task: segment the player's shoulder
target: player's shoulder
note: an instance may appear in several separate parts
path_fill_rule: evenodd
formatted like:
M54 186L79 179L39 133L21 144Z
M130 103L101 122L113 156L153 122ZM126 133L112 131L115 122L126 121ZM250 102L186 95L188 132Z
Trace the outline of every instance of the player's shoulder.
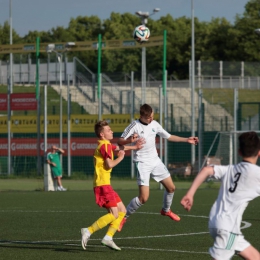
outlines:
M139 120L134 120L136 121L131 122L127 127L126 129L130 130L130 129L134 128L139 124L140 124Z
M151 124L155 125L159 126L157 125L161 126L159 122L155 120L154 119L151 123Z

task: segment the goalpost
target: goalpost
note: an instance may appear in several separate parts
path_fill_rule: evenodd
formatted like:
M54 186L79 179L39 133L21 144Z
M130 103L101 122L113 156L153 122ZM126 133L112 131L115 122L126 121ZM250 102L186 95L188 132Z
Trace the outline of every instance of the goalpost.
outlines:
M215 137L204 160L200 170L209 163L211 158L217 159L219 160L221 165L235 164L239 162L241 159L238 154L238 138L240 134L250 131L251 130L246 130L248 131L238 131L222 132L218 132ZM214 154L215 155L212 155L212 151L214 147L216 150ZM260 131L255 131L258 135L260 139Z

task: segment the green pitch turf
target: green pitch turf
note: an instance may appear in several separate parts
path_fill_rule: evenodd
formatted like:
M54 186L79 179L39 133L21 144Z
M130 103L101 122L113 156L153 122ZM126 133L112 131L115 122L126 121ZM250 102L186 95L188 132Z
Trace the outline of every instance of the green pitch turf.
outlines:
M204 260L211 259L207 252L212 243L207 226L209 210L217 195L218 189L200 189L195 196L195 205L191 212L187 213L180 205L180 201L186 189L177 189L174 198L172 210L181 216L181 221L177 223L159 214L161 208L163 191L154 188L147 203L137 212L131 216L121 232L116 234L114 238L115 243L123 250L119 252L113 251L101 245L101 240L106 232L107 228L101 230L92 235L85 252L81 247L81 240L80 229L88 226L105 213L104 209L99 208L95 203L92 190L57 192L27 191L0 191L0 259L8 260L21 259L32 260L41 259L67 260L71 259L120 260L168 259L187 260L193 259ZM248 206L243 218L243 227L247 223L252 225L242 230L245 236L256 248L260 249L258 235L260 231L259 215L260 207L259 198ZM118 192L126 205L131 198L137 195L137 189L121 190Z

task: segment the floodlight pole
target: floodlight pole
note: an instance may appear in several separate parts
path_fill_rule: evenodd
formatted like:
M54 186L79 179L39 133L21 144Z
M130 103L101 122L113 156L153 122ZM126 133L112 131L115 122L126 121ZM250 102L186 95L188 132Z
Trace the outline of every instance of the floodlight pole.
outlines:
M142 84L141 101L143 105L146 101L146 47L142 47ZM148 21L148 17L149 17L157 12L159 12L160 9L159 8L155 8L153 11L153 13L149 15L149 12L147 12L137 11L136 13L141 19L142 24L146 26L146 25Z
M60 80L60 122L59 120L60 125L59 132L60 132L59 141L59 146L62 150L63 149L62 146L62 141L63 137L62 139L63 132L62 121L63 123L62 116L62 111L63 113L62 108L62 57L63 57L61 53L57 54L58 56L59 64ZM60 158L61 164L62 166L62 157L60 154Z
M193 0L191 0L191 11L192 25L191 46L192 44L191 55L191 136L195 136L195 110L194 103L195 81L195 44L194 37L195 39L194 26L194 7ZM194 165L195 161L195 146L192 146L191 149L191 164Z
M12 30L12 0L9 0L9 13L10 11L9 18L10 22L9 20L10 25L9 23L10 29L10 45L14 44L13 43ZM10 56L10 90L12 94L13 91L13 74L12 76L13 72L13 54L11 51Z
M55 50L55 44L49 44L47 47L47 52L55 52L57 56L59 64L59 77L60 85L59 89L60 93L60 110L59 127L59 147L62 148L63 134L63 125L62 114L63 110L62 101L62 63L63 55ZM65 51L64 52L68 51L70 47L75 46L75 43L73 42L68 42L65 47ZM60 162L62 166L62 157L60 153ZM69 147L68 149L70 149Z
M13 59L13 55L14 54L10 53L9 69L9 73L8 92L8 175L12 174L11 173L11 116L12 114L10 104L11 93L13 92L13 80L12 76L13 72L12 73ZM12 0L9 0L9 18L10 36L10 45L12 45Z

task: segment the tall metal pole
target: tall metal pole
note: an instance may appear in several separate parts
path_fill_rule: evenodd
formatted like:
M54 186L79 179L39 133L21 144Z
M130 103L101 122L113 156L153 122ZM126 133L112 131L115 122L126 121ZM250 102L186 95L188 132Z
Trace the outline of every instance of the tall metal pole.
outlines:
M131 114L130 112L131 122L135 121L134 120L134 73L135 72L131 71L131 103L130 101L131 105ZM134 164L133 160L134 154L133 150L131 150L131 177L133 180L134 176Z
M144 47L142 47L142 72L141 79L142 77L141 88L141 100L142 104L145 104L146 102L146 48ZM141 16L142 23L145 27L147 22L147 19L143 17L142 17Z
M62 54L59 54L58 57L59 62L60 82L60 122L59 122L60 124L59 133L60 131L59 136L60 134L59 139L59 147L62 148L62 140L63 130L62 123L63 125L62 114ZM60 162L62 166L62 157L60 153Z
M45 166L44 170L44 174L48 175L47 174L47 166L48 168L47 159L47 149L48 151L47 144L47 85L45 85L44 88L44 168Z
M161 85L160 84L159 91L159 119L160 117L159 122L161 126L163 122L162 118L163 112L163 89ZM159 140L159 151L160 151L159 153L161 161L163 161L163 139L160 135ZM163 188L163 186L160 182L159 187L161 191Z
M141 100L142 104L146 103L146 48L144 47L142 47L142 91Z
M41 107L39 83L39 55L40 43L40 39L41 38L37 37L36 42L36 91L37 109L37 174L40 175L41 173L41 163L40 144L41 134L40 131L40 123Z
M167 32L168 31L164 30L163 45L163 90L164 108L164 127L167 132L168 130L167 124L168 122L168 117L167 108L168 104L167 99L167 76L166 63L167 45ZM167 147L168 143L167 139L164 139L164 161L166 168L168 164L168 151Z
M70 178L71 174L71 130L70 132L71 124L71 102L70 85L70 76L68 73L67 78L67 112L67 148L68 154L67 152L68 164L68 175Z
M13 59L13 55L14 54L10 53L9 72L8 92L8 175L12 174L11 173L11 105L10 107L11 99L11 94L13 91L13 80L12 76L13 72L12 71ZM10 45L12 45L12 0L9 0L9 18L10 36Z
M191 52L191 58L192 62L191 67L192 72L191 79L191 135L194 136L195 136L195 108L194 104L195 104L194 100L195 84L195 44L194 35L195 37L194 28L194 9L193 0L191 0L191 7L192 25L192 32L191 39L192 37L191 43L192 47ZM195 146L192 146L191 149L191 162L193 166L195 162Z
M101 57L102 41L102 37L100 33L98 36L98 91L99 107L99 113L98 120L101 120L102 110L101 93L101 80L102 82L101 75L102 77L101 70Z
M233 150L234 150L233 154L234 158L233 157L234 161L233 159L234 164L237 164L237 117L238 107L238 103L239 97L238 88L234 88L234 121L233 126L234 130L233 141Z
M9 0L9 12L11 13L9 13L10 33L10 45L14 44L13 43L12 30L12 0ZM10 90L12 94L13 91L13 53L10 53Z
M8 112L7 110L8 114L8 175L12 174L11 173L11 101L10 84L10 78L9 76L8 89Z

